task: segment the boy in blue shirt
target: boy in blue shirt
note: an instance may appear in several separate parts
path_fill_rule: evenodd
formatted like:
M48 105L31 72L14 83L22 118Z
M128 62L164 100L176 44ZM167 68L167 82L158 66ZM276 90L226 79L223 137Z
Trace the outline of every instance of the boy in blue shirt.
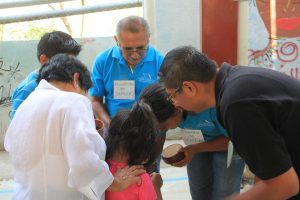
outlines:
M68 34L60 31L52 31L54 32L47 33L42 36L38 44L37 49L37 57L41 65L45 64L51 57L59 53L67 53L72 55L77 56L81 50L81 46ZM12 95L12 109L10 115L11 119L12 119L16 111L21 104L30 94L37 86L38 70L35 70L28 75L17 87L14 91Z

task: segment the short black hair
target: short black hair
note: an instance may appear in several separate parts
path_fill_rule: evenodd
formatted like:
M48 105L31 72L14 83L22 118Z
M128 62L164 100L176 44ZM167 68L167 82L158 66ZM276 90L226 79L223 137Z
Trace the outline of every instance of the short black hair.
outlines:
M185 81L195 81L203 83L206 83L212 80L216 76L216 72L217 68L216 63L198 50L194 47L190 46L181 46L183 47L178 47L174 49L167 53L162 64L159 74L159 78L160 82L164 84L166 88L180 88L182 83Z
M162 123L168 119L175 114L175 108L173 104L168 100L168 95L165 88L162 84L158 83L154 83L146 87L141 93L139 97L139 101L143 101L148 104L151 108L159 123Z
M90 73L86 66L74 56L67 54L57 54L54 56L40 68L39 73L38 82L42 79L44 79L48 81L53 81L53 80L67 83L71 83L73 81L73 77L75 73L79 73L79 85L82 90L87 91L90 87L91 89L92 84L90 76Z
M67 53L72 55L77 56L81 50L81 45L76 42L70 35L61 31L55 31L44 34L43 36L42 36L37 46L37 53L38 61L42 54L46 55L49 59L53 56L59 53Z
M157 154L158 154L157 149L157 142L158 124L155 117L152 112L150 106L145 103L141 101L141 102L135 104L132 110L122 110L117 113L112 119L109 128L108 134L105 138L106 143L107 147L106 158L107 160L111 158L116 153L123 153L128 156L128 165L138 165L142 164L146 167L151 166L155 162Z

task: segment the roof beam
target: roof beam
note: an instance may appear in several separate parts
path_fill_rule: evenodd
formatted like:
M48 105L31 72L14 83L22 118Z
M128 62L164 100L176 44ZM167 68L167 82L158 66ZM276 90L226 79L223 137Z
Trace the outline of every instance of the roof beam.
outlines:
M128 1L117 2L104 4L104 3L97 5L83 6L71 8L70 9L58 10L47 11L31 13L19 15L4 16L0 17L0 24L6 24L18 22L30 21L43 19L60 17L76 15L80 14L84 14L98 12L106 11L123 9L136 7L140 7L143 5L142 4L141 0L126 0Z
M62 2L69 1L76 1L74 0L2 0L0 3L0 9L12 8L19 7L29 6L36 5L46 4Z

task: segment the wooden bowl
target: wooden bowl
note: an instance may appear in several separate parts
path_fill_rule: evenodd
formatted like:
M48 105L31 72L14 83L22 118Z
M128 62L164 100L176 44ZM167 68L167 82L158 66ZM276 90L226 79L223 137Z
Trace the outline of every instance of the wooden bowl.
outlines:
M183 149L182 145L178 144L172 144L165 148L162 152L162 158L166 164L172 164L181 161L185 156L183 152L178 152L182 147Z

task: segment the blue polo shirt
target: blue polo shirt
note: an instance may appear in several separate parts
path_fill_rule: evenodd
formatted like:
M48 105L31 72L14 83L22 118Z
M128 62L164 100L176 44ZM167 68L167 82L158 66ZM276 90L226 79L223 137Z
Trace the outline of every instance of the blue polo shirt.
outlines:
M26 79L21 82L14 91L12 95L12 109L10 114L10 118L12 119L16 111L23 101L34 91L37 86L38 71L32 71L26 78Z
M91 78L93 83L93 87L89 91L89 95L99 97L104 97L104 104L106 107L111 118L121 109L132 109L133 103L137 101L140 94L143 89L149 85L153 83L157 82L158 74L161 64L163 60L163 56L156 50L149 44L149 48L143 60L134 67L132 72L124 59L123 59L120 48L117 45L97 55L92 67ZM114 80L135 80L135 99L114 99Z
M211 140L219 136L222 136L229 137L227 132L218 121L217 118L216 109L214 108L211 108L207 109L202 112L195 114L188 114L185 120L182 121L179 126L181 128L186 129L201 130L202 133L204 137L204 140L207 141Z

